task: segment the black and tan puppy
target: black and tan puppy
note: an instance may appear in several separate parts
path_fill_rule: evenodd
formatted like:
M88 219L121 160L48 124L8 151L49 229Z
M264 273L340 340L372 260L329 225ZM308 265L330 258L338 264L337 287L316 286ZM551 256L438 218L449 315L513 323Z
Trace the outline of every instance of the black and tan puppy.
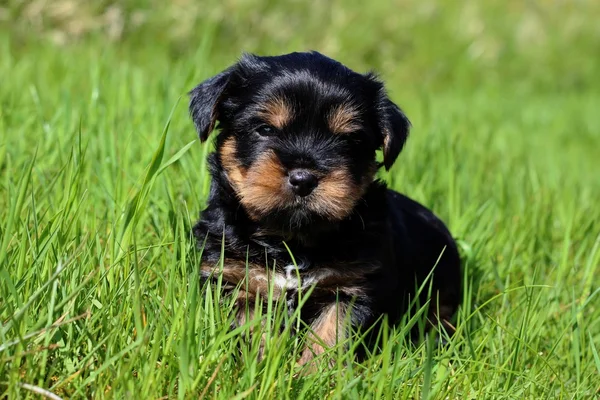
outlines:
M406 116L388 97L381 82L371 74L359 74L316 52L268 57L247 55L225 71L203 82L191 91L190 112L201 140L205 140L219 121L215 152L209 158L212 180L208 204L193 232L203 247L203 278L214 279L220 274L227 288L238 287L239 323L244 323L248 302L252 311L256 296L267 296L269 285L273 285L274 297L285 300L294 309L298 291L314 287L309 299L302 307L301 316L315 334L299 362L304 363L347 334L346 320L356 329L368 328L385 313L393 323L404 314L418 287L431 275L431 286L422 291L421 306L429 300L431 324L449 326L448 321L456 311L460 297L460 262L455 243L443 223L427 209L376 180L376 150L383 149L383 167L390 169L407 139L410 124ZM224 246L224 264L217 268Z

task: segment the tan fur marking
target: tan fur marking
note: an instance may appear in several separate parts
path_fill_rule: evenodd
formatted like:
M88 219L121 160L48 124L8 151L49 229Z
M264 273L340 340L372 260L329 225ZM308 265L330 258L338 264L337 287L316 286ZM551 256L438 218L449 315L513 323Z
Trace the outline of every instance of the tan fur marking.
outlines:
M244 179L245 171L238 162L236 155L236 139L233 137L229 137L223 144L219 150L221 161L231 185L236 189L243 183Z
M320 314L311 325L311 330L306 339L307 343L305 348L299 361L300 366L312 362L314 357L325 352L327 348L332 347L339 341L343 340L346 336L344 323L346 322L348 307L345 303L331 303L323 308ZM311 369L316 369L314 365Z
M293 194L289 191L285 190L286 171L273 151L268 151L260 156L247 171L246 178L239 187L238 194L240 201L244 206L251 218L258 219L279 208L284 208L294 200Z
M259 113L259 116L265 120L265 122L276 128L281 129L287 125L293 118L294 114L293 109L285 98L280 96L278 96L271 99L261 106Z
M368 185L372 182L375 172L375 166L366 174L363 180L360 184L355 184L347 167L340 167L322 178L314 193L314 200L310 204L310 208L321 215L329 217L332 219L343 219L351 213L358 200L362 197Z
M390 146L390 133L389 129L384 129L383 134L384 132L383 147L383 151L384 161L388 159L389 158Z
M261 303L256 304L256 296L243 290L240 290L236 299L236 306L235 323L237 327L241 327L256 318L256 307L262 307ZM260 328L256 326L249 326L248 339L252 339L252 337L258 333L263 332L260 336L259 342L258 361L263 359L266 341L266 333L264 333L265 323L264 319L262 319Z
M337 264L323 265L317 265L317 267L308 278L313 280L316 286L313 292L315 294L340 292L352 297L358 297L366 295L365 283L368 279L368 275L374 272L381 267L377 264L370 264L358 261L354 263L346 262Z
M236 300L237 311L236 314L236 320L237 326L241 326L254 318L255 314L255 296L249 293L244 290L239 290Z
M386 128L384 131L384 136L383 143L384 151L388 151L387 150L389 146L390 135L388 130Z
M243 290L250 295L257 296L267 297L269 293L270 285L274 286L272 290L274 300L278 298L282 295L282 290L276 285L271 285L276 276L274 272L263 265L251 264L246 265L245 261L233 259L224 260L223 266L212 266L202 265L201 272L204 277L222 277L223 287L227 289L232 289L240 285Z
M236 156L236 138L227 138L219 150L222 163L228 178L238 197L251 218L258 219L277 208L284 207L289 201L293 201L292 194L283 190L285 171L274 152L269 151L261 155L250 168L246 169L241 166Z
M330 111L327 118L328 126L332 133L337 134L348 134L360 129L360 125L357 121L359 114L358 110L355 106L345 103L337 106Z
M287 176L285 169L273 151L267 151L258 158L250 168L242 168L236 156L236 138L227 138L219 150L221 161L230 182L244 208L252 219L257 220L278 209L284 209L295 202L295 195L285 187ZM367 187L373 180L377 168L375 164L358 185L354 182L347 167L342 166L321 178L307 205L313 212L334 220L339 220L348 216L364 193Z

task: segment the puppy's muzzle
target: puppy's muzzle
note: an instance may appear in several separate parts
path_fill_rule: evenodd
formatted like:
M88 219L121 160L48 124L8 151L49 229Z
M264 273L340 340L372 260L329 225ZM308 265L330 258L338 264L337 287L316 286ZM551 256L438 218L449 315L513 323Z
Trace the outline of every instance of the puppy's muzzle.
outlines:
M318 178L314 174L309 171L305 169L294 169L289 172L288 177L288 182L291 187L293 192L297 195L301 197L305 197L309 195L316 188L318 184Z

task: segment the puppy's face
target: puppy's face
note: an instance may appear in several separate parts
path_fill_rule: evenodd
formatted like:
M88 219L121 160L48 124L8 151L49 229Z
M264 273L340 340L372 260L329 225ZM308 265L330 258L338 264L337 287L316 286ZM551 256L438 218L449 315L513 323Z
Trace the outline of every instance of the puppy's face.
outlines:
M388 99L381 83L372 76L355 73L341 64L318 53L293 53L288 55L273 57L244 56L239 62L220 74L202 83L191 92L190 111L201 139L205 141L218 120L220 132L216 142L218 160L226 179L251 219L271 226L297 228L319 221L336 221L348 217L372 180L377 168L376 151L383 147L385 167L389 168L401 150L408 132L409 122L399 108Z

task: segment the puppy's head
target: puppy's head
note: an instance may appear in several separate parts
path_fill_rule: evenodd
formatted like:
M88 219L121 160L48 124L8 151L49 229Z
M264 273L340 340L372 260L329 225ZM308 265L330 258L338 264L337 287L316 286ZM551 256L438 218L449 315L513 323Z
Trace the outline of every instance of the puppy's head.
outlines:
M190 112L202 141L206 140L218 121L220 132L216 139L217 157L226 178L248 215L255 221L297 227L313 222L342 220L349 215L373 179L377 168L376 151L383 148L384 166L389 169L402 149L409 130L409 121L399 108L388 99L382 84L371 74L363 75L352 71L341 64L318 53L291 53L274 57L243 56L239 62L221 73L203 82L190 92Z

